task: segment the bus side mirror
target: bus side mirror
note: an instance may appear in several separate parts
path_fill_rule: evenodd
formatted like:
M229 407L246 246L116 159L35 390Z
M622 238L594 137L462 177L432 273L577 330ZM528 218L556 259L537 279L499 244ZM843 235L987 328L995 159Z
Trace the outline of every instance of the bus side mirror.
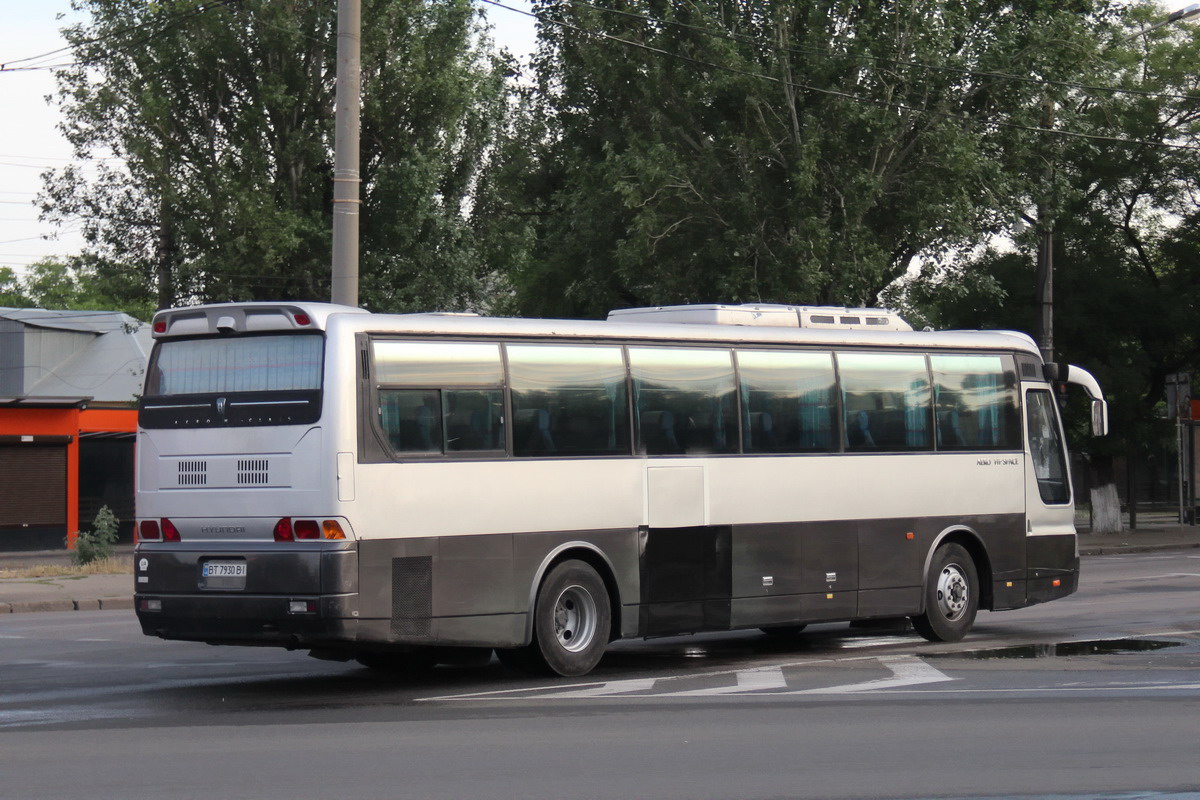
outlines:
M1093 436L1098 437L1107 435L1108 431L1108 412L1106 400L1093 400L1092 404L1091 423L1091 431Z

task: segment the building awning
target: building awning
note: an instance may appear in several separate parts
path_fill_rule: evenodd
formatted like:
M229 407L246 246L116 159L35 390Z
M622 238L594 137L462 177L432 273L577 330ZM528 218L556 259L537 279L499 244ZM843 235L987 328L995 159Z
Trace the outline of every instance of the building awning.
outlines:
M0 407L45 408L61 409L66 408L74 408L85 409L93 398L91 396L83 397L28 396L18 397L0 397Z

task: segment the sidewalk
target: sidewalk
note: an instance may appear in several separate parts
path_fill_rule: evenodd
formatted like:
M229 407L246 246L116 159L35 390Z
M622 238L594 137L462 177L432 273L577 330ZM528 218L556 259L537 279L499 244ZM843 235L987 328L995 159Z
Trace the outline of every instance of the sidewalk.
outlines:
M42 611L68 611L133 609L133 574L127 574L29 578L0 578L0 614ZM1166 551L1200 548L1200 527L1179 525L1165 520L1157 519L1145 523L1136 530L1109 535L1101 535L1082 530L1079 536L1079 551L1085 556ZM47 564L70 564L71 554L64 550L18 553L0 553L0 570ZM133 546L125 545L116 547L118 556L132 560Z
M0 614L42 611L70 611L133 609L133 577L131 568L130 573L93 575L14 578L0 578ZM44 565L63 566L72 563L72 554L65 550L0 553L0 571ZM113 549L118 557L132 561L133 545L119 545Z

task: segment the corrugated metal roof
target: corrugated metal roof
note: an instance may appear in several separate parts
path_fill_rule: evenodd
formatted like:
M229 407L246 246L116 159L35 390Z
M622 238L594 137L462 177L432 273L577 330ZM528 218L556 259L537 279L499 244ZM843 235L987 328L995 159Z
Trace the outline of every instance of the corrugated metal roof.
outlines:
M68 357L53 364L25 363L24 368L33 368L36 377L23 390L23 397L79 397L102 403L133 403L141 391L148 357L152 344L150 326L121 312L0 308L0 318L20 323L31 328L51 329L89 335L79 336L78 345Z
M108 311L25 309L0 307L0 318L14 320L30 326L99 334L104 334L121 330L125 328L134 329L145 324L121 312Z

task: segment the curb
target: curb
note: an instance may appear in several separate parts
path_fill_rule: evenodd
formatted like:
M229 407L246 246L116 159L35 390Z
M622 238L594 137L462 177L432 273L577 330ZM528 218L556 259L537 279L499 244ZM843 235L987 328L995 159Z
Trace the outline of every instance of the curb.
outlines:
M133 597L121 597L77 600L65 599L20 602L14 603L0 602L0 614L14 613L114 610L131 610L135 607Z
M1200 543L1178 543L1150 544L1143 545L1120 543L1115 543L1111 545L1104 545L1085 547L1080 547L1080 555L1085 556L1140 553L1195 549L1200 548Z

